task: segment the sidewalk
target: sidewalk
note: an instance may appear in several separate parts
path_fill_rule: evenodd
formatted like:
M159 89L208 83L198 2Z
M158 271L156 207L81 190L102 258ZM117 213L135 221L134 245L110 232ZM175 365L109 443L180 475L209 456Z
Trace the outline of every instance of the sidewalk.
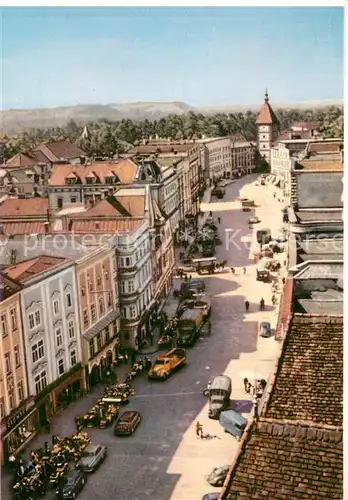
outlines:
M81 399L73 402L65 409L52 418L51 424L51 428L49 433L44 429L35 436L35 437L19 455L21 457L28 458L30 450L42 447L46 441L51 444L53 435L58 435L62 437L72 436L76 431L75 417L86 414L102 395L105 388L105 384L98 384L93 390ZM1 499L6 500L11 498L11 487L14 475L6 469L2 467L1 474ZM118 383L124 382L129 370L130 364L117 366L115 370Z

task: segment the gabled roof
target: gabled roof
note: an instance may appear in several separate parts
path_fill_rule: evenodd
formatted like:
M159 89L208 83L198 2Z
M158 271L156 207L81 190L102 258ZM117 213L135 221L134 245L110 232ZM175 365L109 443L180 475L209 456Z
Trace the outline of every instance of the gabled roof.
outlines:
M37 159L33 158L21 153L19 153L9 159L3 166L3 168L7 169L18 168L25 168L31 166L36 166L38 162Z
M12 222L2 222L2 230L3 234L7 236L24 235L45 234L45 223L41 221L36 221L16 222L10 221Z
M273 386L270 390L269 400L262 412L262 416L281 419L310 421L323 424L341 426L343 421L343 318L339 316L330 316L295 314L284 344Z
M85 184L89 174L92 173L98 177L101 183L105 183L104 179L110 175L110 171L113 172L121 183L128 184L132 183L136 174L137 166L134 162L129 159L124 159L116 161L98 162L85 165L72 165L68 164L60 165L56 165L52 170L49 182L49 186L57 186L65 184L65 179L69 177L73 173L80 179L83 184ZM109 187L113 187L111 183Z
M38 198L17 199L7 198L0 206L0 219L9 217L34 216L47 216L47 212L49 208L48 198L42 198L36 197Z
M80 215L84 218L91 217L108 217L112 216L117 217L143 217L145 214L145 196L119 196L115 195L107 198Z
M261 125L279 125L279 121L273 110L270 105L269 102L268 94L266 92L265 97L265 101L261 108L260 112L256 121L256 124Z
M111 219L105 218L100 220L71 220L70 231L76 234L91 234L96 233L109 234L113 235L114 234L127 233L139 229L144 222L144 219L137 219L133 218L123 219Z
M42 144L33 150L33 154L37 157L40 162L44 161L54 162L64 160L68 161L86 155L84 151L75 144L71 143L66 140L61 140L45 144Z
M9 278L14 279L21 283L25 283L25 282L42 273L52 269L70 260L62 257L56 257L45 255L41 255L41 256L20 262L14 265L9 266L4 269L4 272Z

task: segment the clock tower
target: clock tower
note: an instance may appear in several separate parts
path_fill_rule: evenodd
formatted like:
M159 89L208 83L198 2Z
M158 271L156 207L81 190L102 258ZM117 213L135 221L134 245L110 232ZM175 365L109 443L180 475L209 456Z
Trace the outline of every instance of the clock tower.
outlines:
M270 164L271 149L275 141L278 139L280 131L280 124L278 119L274 112L269 103L269 99L268 94L266 88L264 103L261 108L260 112L256 121L258 131L257 136L257 144L258 150L261 156Z

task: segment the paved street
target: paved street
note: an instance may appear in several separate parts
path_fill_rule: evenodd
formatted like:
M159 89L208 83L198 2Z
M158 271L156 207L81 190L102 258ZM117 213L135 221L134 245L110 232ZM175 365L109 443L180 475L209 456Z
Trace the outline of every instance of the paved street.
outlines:
M271 374L280 345L272 338L266 339L258 338L258 322L263 319L270 320L274 329L277 318L277 309L271 306L271 285L257 282L252 252L258 249L255 238L257 228L269 228L276 232L281 228L281 215L279 203L274 200L271 187L254 186L256 175L245 177L228 186L225 198L217 203L204 204L201 209L214 212L214 216L221 217L221 237L223 244L219 246L217 257L228 261L228 265L236 268L236 276L227 270L223 273L205 277L208 292L212 297L212 336L199 340L193 349L188 350L187 365L165 382L148 382L145 376L133 382L137 394L128 408L139 410L143 418L140 426L134 435L126 438L113 437L111 429L104 430L94 429L88 431L93 442L108 445L108 459L90 479L87 487L80 495L81 500L103 499L134 500L198 500L204 493L215 490L204 479L214 466L230 464L238 446L238 442L228 434L224 433L218 422L209 420L207 414L207 400L201 393L208 380L217 374L224 372L231 377L233 385L231 407L249 417L252 410L251 398L244 393L243 378L245 371L260 373L265 377ZM58 416L53 425L53 433L70 434L74 429L73 416L88 408L96 394L87 401L77 402L64 413ZM246 196L255 200L258 207L252 212L244 213L236 201L237 196ZM195 436L195 423L197 419L203 424L204 431L219 437L210 441L202 441ZM262 220L250 231L247 221L254 213ZM259 312L259 302L262 296L267 306L264 312ZM244 302L247 298L250 303L250 312L245 314ZM228 236L234 235L234 243L228 244ZM242 269L243 265L247 271L244 276ZM42 435L41 442L46 441Z

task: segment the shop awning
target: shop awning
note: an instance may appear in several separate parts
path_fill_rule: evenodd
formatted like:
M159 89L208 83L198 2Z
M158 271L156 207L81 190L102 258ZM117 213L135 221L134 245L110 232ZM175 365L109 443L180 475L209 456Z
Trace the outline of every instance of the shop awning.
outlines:
M95 325L86 332L83 335L84 338L89 341L90 340L103 330L112 322L116 319L118 314L117 311L113 311L110 313Z

